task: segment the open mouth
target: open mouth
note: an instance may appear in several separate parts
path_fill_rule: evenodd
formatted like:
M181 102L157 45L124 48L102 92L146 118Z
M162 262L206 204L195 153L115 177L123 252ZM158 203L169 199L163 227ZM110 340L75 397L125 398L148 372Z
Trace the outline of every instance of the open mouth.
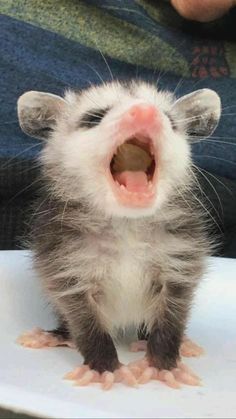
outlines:
M142 207L150 205L154 197L155 193L156 174L157 164L153 143L151 138L138 134L124 141L116 150L110 162L110 170L114 183L116 193L121 202L126 205Z

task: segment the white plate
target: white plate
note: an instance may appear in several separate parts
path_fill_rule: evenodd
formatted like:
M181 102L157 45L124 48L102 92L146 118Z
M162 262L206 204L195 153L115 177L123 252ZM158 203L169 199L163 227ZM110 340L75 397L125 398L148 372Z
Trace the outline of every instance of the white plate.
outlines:
M66 348L38 350L24 349L16 344L15 340L20 333L36 326L50 329L55 323L49 308L41 293L35 274L31 271L30 255L25 252L0 252L0 308L1 324L0 347L0 405L17 411L30 413L38 416L78 418L189 418L236 418L236 260L211 259L209 276L204 280L197 294L189 328L189 335L206 350L206 357L185 360L203 380L203 387L184 387L180 390L172 390L157 381L134 389L118 384L109 392L102 391L97 384L86 388L73 387L72 383L62 380L63 375L81 363L82 359L76 351ZM121 360L128 362L138 355L128 353L127 348L120 348Z

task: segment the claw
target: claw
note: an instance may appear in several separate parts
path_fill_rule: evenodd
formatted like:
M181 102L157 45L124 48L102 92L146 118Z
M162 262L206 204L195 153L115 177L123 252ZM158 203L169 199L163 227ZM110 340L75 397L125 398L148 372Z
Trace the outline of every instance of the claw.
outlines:
M114 373L107 371L103 373L101 378L102 388L104 390L109 390L113 385L115 380L115 376Z
M192 386L197 386L200 384L200 380L197 378L193 376L186 372L180 370L180 369L177 368L173 370L173 374L176 380L184 384L186 384Z
M138 367L143 370L144 369L148 367L149 365L148 359L145 357L139 360L135 361L134 361L130 363L129 362L129 367Z
M113 373L108 371L103 372L105 373L100 374L96 371L90 370L88 365L84 365L77 368L73 371L66 374L64 378L66 379L75 381L75 386L85 386L91 383L100 383L103 390L108 390L112 387L115 382L123 382L127 385L133 387L137 387L138 383L136 377L133 372L129 367L122 366Z
M143 372L139 378L139 381L138 379L139 384L145 384L151 380L155 377L157 372L156 368L152 367L147 367Z
M200 381L201 381L199 377L192 371L192 369L180 361L177 364L178 368L179 368L183 371L194 377L196 379Z
M31 331L29 331L22 334L22 335L17 338L16 343L17 343L25 347L36 349L61 346L67 346L73 348L74 346L72 342L68 340L63 340L63 338L60 338L56 336L52 333L44 330L40 328L35 328Z
M65 379L72 380L76 380L75 385L84 386L93 383L101 383L102 389L107 390L111 389L114 383L123 383L131 387L138 387L138 384L145 384L152 380L158 380L163 382L168 386L174 389L180 389L183 383L192 386L197 386L201 385L201 380L190 368L179 360L177 363L177 367L171 370L159 370L152 365L147 357L146 357L130 363L126 366L120 364L121 366L113 372L106 371L100 374L96 371L90 369L88 365L84 365L77 368L73 371L65 375Z
M183 340L183 341L180 348L180 354L185 357L196 357L200 356L204 354L204 349L189 339L185 337Z
M85 386L89 384L93 381L95 377L94 373L96 372L92 370L87 370L79 380L76 380L75 384L73 385L78 386Z
M83 365L83 366L78 367L74 370L68 373L64 376L64 379L68 380L72 380L79 379L82 377L85 372L89 370L89 367L87 365Z
M182 387L178 381L177 382L172 372L167 370L163 370L158 373L158 377L157 379L166 383L167 385L168 386L174 389L178 389Z
M135 365L130 365L129 363L129 368L131 372L132 372L136 379L137 379L141 376L142 372L142 369L139 367Z
M188 338L184 337L180 348L180 352L181 356L188 357L196 357L200 356L204 354L204 349ZM145 340L140 340L135 342L131 343L130 347L130 351L133 352L146 351L147 347L147 341Z
M125 383L126 384L131 387L137 387L138 385L137 381L131 370L130 371L129 367L123 366L120 369L120 371L122 378Z

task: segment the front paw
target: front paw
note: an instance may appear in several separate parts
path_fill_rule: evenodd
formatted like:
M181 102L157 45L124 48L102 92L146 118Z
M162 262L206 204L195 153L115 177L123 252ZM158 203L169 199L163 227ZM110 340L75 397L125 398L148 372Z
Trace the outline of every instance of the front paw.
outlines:
M177 367L177 363L180 357L179 354L179 347L178 342L170 341L162 341L157 334L154 336L150 336L147 346L147 358L150 365L160 370L170 370Z
M180 362L180 353L181 336L173 333L171 334L165 331L156 329L149 337L147 345L147 355L148 364L156 369L157 373L157 379L165 382L169 386L175 388L179 388L182 383L189 385L199 385L201 380L186 366Z
M136 387L138 384L137 380L132 368L119 364L119 368L112 372L107 370L100 374L99 372L92 369L87 365L84 365L77 368L73 371L69 373L63 378L74 381L76 386L85 386L89 385L93 383L100 383L103 390L107 390L111 389L114 383L123 383L131 387Z
M169 369L158 369L155 367L153 367L154 362L150 362L149 358L143 358L143 359L133 362L128 365L131 371L133 371L136 377L139 384L144 384L152 380L156 380L160 381L164 383L169 387L176 389L180 388L182 384L193 386L197 386L201 385L201 381L199 377L186 365L179 361L177 361L177 367Z
M150 366L157 368L159 370L170 370L177 367L177 364L179 360L180 359L178 355L166 354L154 354L147 351L147 358Z
M116 356L110 357L108 352L103 359L103 357L100 358L100 357L92 359L88 357L85 357L84 364L89 366L90 369L96 371L101 374L106 371L113 372L120 367L120 364L118 359Z

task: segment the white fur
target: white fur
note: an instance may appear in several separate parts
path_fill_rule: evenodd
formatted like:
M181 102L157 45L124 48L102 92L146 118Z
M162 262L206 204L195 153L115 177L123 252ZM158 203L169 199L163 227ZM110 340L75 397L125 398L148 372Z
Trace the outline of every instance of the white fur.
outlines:
M88 200L89 204L109 216L132 217L150 216L160 209L167 200L172 190L184 182L190 161L190 148L183 133L177 133L172 130L170 122L164 111L170 110L173 104L173 97L168 93L159 92L147 84L136 85L135 91L132 95L118 83L94 88L79 96L69 92L65 98L67 105L65 117L60 122L53 136L46 146L43 156L43 162L47 164L57 164L64 175L64 184L58 184L55 176L55 180L59 193L65 195L67 199L78 199L82 196ZM154 104L161 114L163 121L163 130L154 140L158 153L158 168L159 172L157 192L154 203L151 207L137 209L125 207L118 202L104 174L104 162L115 147L116 142L119 137L119 122L123 114L136 103L143 103ZM98 126L90 129L76 129L80 116L86 111L92 111L97 108L103 108L107 106L112 106L112 110L106 115Z
M208 246L202 226L201 213L188 189L192 181L190 147L183 126L178 126L178 131L174 130L166 113L172 111L175 100L171 94L157 91L154 87L144 83L139 84L135 83L128 89L117 82L99 87L94 87L78 95L72 92L67 93L52 136L48 139L41 157L49 195L51 191L56 207L54 212L49 203L46 212L38 213L38 225L35 240L36 255L35 262L45 288L59 312L71 325L76 318L76 334L80 333L77 327L83 316L97 315L105 329L114 336L119 328L125 328L130 325L140 326L144 321L149 331L158 317L163 318L165 310L179 311L189 304L188 299L167 295L168 284L187 284L188 288L194 289L201 276L204 258L208 251ZM123 206L118 202L104 173L104 169L109 167L110 160L117 143L125 139L119 124L124 113L137 103L151 104L156 106L162 119L162 130L153 138L157 151L158 180L155 200L149 208L134 209ZM112 108L97 126L89 129L79 128L79 120L86 110L92 113L98 108ZM86 294L88 307L78 308L78 299L72 295L79 296ZM173 297L172 306L163 309L165 301ZM179 118L186 118L182 111ZM46 245L48 230L49 246ZM174 115L178 118L178 108ZM158 286L163 286L160 293Z

